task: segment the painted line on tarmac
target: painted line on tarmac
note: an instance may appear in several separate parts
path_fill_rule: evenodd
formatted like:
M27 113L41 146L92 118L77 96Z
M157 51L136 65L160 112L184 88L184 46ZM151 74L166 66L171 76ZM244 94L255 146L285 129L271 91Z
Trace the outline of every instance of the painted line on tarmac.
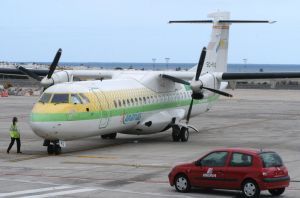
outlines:
M119 159L117 157L109 156L77 156L77 158L83 158L98 159Z
M55 197L61 195L73 194L78 193L93 191L98 190L95 188L82 188L84 189L70 190L58 192L49 193L45 194L37 195L28 196L20 197L21 198L38 198Z
M103 188L100 187L96 189L99 190L113 192L124 193L131 194L144 195L148 195L158 197L178 197L183 198L181 197L189 198L193 198L190 196L186 196L180 195L168 194L170 195L166 194L157 193L145 192L140 192L128 190L117 189L113 189Z
M71 188L73 187L69 186L59 186L57 187L42 188L38 189L26 190L13 192L5 193L0 193L0 197L12 196L21 195L36 193L44 192L54 190L59 190Z
M97 187L93 188L87 188L81 189L79 190L90 189L104 191L120 193L134 194L141 195L147 195L159 197L179 197L192 198L194 197L188 196L179 195L173 194L166 194L147 192L140 192L128 190L116 189L104 188L100 187ZM24 180L16 179L4 178L0 178L0 180L5 181L11 181L27 183L45 184L52 185L63 185L61 184L48 182L36 181ZM76 188L74 187L81 188L83 187L81 186L73 185L69 185L70 188ZM58 196L58 194L57 194L53 195L52 193L49 193L48 197L53 196ZM30 197L33 198L42 198L41 196L37 197L37 195L34 197ZM64 192L68 192L68 194L71 194L70 191L61 191ZM80 192L75 192L72 190L73 192L71 193L78 193ZM28 196L25 198L29 198ZM59 195L63 195L61 194L59 194ZM166 181L165 183L167 183ZM45 197L45 194L44 195Z
M93 162L84 162L68 161L64 161L63 164L83 164L96 165L113 166L120 166L131 167L152 168L172 168L172 166L164 164L135 164L119 163L109 163Z

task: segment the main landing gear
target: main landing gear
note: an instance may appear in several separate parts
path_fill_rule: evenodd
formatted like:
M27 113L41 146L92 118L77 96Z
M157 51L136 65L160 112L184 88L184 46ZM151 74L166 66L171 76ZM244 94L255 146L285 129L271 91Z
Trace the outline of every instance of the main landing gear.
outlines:
M101 135L101 138L104 139L116 139L117 133L113 133L109 134Z
M179 127L178 125L174 125L172 128L172 138L174 142L182 141L183 142L187 142L189 138L189 132L188 128L184 127Z
M58 140L52 141L48 140L44 140L43 146L47 146L47 150L48 154L52 155L51 154L59 155L61 152L61 145L60 147L59 142Z

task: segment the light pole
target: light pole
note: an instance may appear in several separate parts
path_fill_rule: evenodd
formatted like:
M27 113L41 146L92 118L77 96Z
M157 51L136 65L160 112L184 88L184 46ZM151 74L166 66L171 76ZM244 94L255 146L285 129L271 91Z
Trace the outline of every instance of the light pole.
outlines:
M152 58L153 66L153 70L155 70L155 66L156 58Z
M168 71L168 65L170 58L166 57L165 59L166 63L166 67Z
M244 65L244 73L246 70L247 62L247 58L245 58L243 59Z

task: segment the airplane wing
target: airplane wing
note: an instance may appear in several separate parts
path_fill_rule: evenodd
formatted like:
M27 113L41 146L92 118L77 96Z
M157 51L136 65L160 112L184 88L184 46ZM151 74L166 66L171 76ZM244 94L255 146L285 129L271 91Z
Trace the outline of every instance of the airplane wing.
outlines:
M29 75L24 74L21 70L14 68L0 68L0 74L4 75L5 76L22 76L26 77ZM41 77L44 77L46 74L47 76L48 70L44 70L28 69L32 72Z
M233 73L225 72L220 75L219 74L219 79L221 79L227 81L233 80L237 81L239 80L264 79L287 79L294 78L292 79L299 78L300 80L300 72L269 72L251 73Z

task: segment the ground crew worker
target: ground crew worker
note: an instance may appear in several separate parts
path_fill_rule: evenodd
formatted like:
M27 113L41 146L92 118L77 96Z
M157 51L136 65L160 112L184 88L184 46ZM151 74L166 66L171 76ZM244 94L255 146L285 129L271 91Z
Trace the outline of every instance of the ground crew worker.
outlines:
M14 144L14 143L16 139L17 145L17 153L23 153L20 150L21 146L20 137L19 129L18 131L17 124L18 120L17 117L13 117L12 123L13 122L10 128L10 132L11 140L10 144L7 150L7 152L8 154L10 150Z

